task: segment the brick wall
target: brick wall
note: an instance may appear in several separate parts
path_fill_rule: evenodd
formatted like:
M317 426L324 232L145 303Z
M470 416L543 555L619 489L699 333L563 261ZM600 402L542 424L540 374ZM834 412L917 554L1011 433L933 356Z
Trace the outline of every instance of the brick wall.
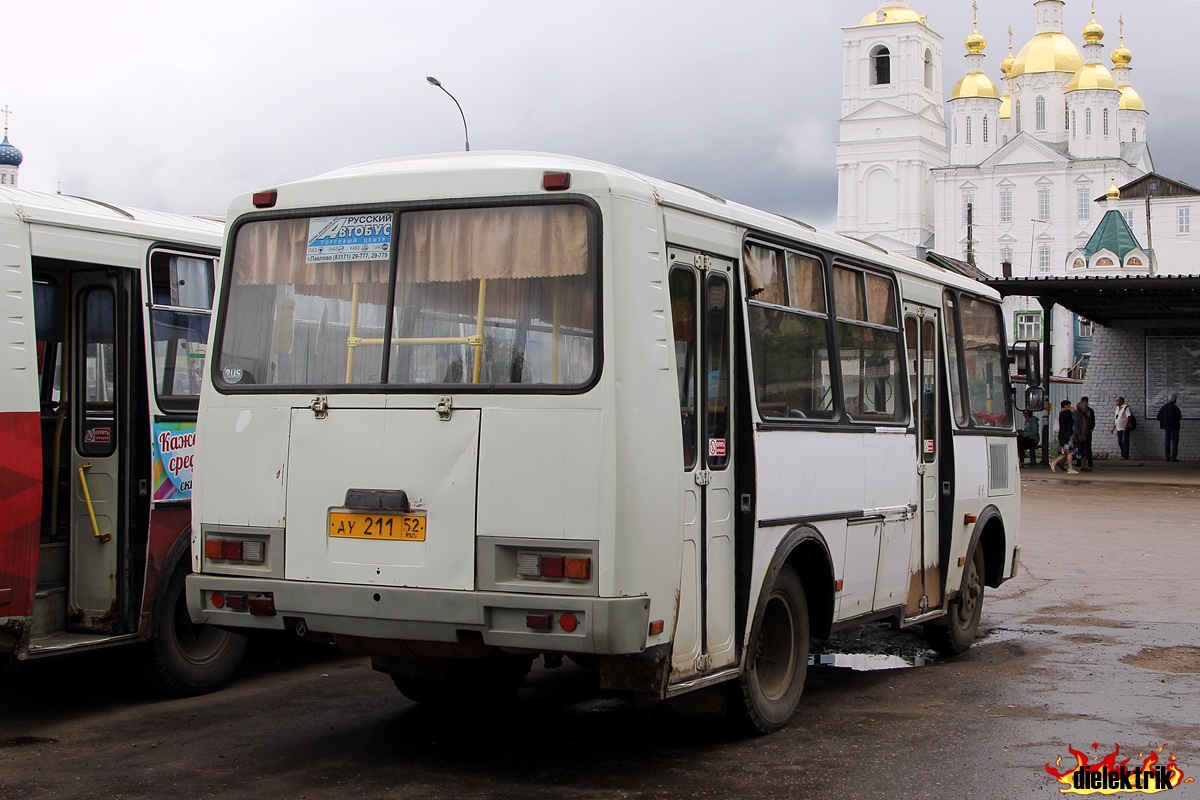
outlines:
M1145 336L1165 328L1178 331L1178 322L1137 321L1109 326L1095 325L1091 358L1080 394L1088 397L1097 414L1097 423L1092 450L1097 457L1119 458L1116 436L1110 433L1115 395L1122 394L1138 420L1138 426L1131 436L1130 454L1132 459L1161 461L1164 457L1164 436L1155 419L1158 408L1146 409ZM1200 420L1184 419L1181 426L1179 452L1180 460L1200 460Z

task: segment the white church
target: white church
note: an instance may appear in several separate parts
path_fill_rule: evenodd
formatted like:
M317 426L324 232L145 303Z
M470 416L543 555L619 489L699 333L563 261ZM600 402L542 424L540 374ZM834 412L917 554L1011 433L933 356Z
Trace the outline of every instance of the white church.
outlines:
M1147 140L1148 111L1131 82L1131 52L1122 39L1104 64L1104 29L1093 16L1076 41L1064 32L1064 0L1036 0L1036 34L1014 55L1010 37L1008 55L999 63L1000 85L987 75L987 39L976 28L966 39L961 74L947 102L943 90L943 39L906 0L883 0L879 8L843 30L843 93L837 157L839 184L837 230L884 248L920 257L930 250L967 261L996 278L1007 270L1017 277L1064 276L1078 265L1114 191L1154 171ZM1042 338L1042 309L1033 299L1016 297L1005 300L1010 338ZM1080 321L1073 313L1054 313L1051 338L1057 353L1075 354ZM1136 255L1121 270L1150 270ZM1125 219L1133 226L1135 213L1129 209Z

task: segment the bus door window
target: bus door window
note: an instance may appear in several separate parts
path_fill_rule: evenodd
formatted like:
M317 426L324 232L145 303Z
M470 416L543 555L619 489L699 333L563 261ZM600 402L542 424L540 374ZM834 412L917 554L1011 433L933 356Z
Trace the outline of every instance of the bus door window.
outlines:
M682 431L684 465L689 471L695 467L697 453L697 432L696 339L697 320L696 311L697 282L695 273L689 269L678 268L671 271L669 279L678 391Z
M108 456L116 449L116 340L115 297L111 287L93 286L85 289L80 296L82 342L80 367L82 396L78 408L82 420L77 432L77 447L80 454L87 456Z
M704 344L705 410L706 465L711 469L726 469L729 463L730 380L730 360L729 285L725 275L709 274L706 283L706 311Z
M936 351L937 343L935 326L933 320L925 320L922 325L921 349L922 353L921 382L922 409L921 416L921 440L923 444L923 460L927 463L935 462L937 455L937 440Z

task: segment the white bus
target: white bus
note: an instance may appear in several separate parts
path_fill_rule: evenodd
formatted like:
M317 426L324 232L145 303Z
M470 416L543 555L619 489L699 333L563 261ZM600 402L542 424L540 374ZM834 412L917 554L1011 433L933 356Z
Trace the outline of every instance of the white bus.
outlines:
M223 221L130 208L80 198L43 193L0 186L0 484L0 661L38 659L127 644L150 684L166 693L184 695L216 689L237 666L245 647L244 637L191 623L183 596L185 574L190 570L192 445Z
M942 650L961 651L975 638L984 590L1015 575L1019 553L1019 479L1008 363L998 295L969 279L692 189L590 161L536 154L470 153L372 162L236 199L230 210L223 278L201 406L189 603L194 620L234 628L286 628L331 634L347 652L365 654L412 699L442 701L515 692L537 654L595 665L603 686L665 698L728 681L743 717L764 732L787 723L802 691L811 638L866 619L924 625Z

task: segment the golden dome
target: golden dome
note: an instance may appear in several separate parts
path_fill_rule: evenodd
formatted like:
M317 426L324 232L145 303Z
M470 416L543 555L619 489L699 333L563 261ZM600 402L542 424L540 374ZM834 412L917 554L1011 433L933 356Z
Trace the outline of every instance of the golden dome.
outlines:
M1066 36L1059 32L1048 32L1035 35L1019 52L1011 77L1017 77L1024 74L1059 72L1076 73L1083 65L1083 59L1076 45Z
M999 119L1011 119L1011 95L1006 94L1001 99L1001 103L998 116Z
M952 91L951 100L971 98L978 98L999 99L1000 96L995 85L987 75L981 72L971 72L960 79Z
M1015 64L1015 59L1010 48L1008 56L999 64L1003 75L1007 78L1011 77L1011 74Z
M964 42L969 55L978 55L983 53L987 44L987 40L976 28L972 33L967 36Z
M879 9L863 17L858 26L894 24L916 22L926 25L926 16L918 13L909 8L903 7L888 7Z
M1132 54L1130 50L1122 44L1115 49L1111 56L1112 61L1115 67L1120 68L1124 68L1128 66L1132 59Z
M1104 37L1105 31L1102 25L1093 16L1090 22L1084 27L1082 32L1083 38L1086 44L1097 44L1101 43Z
M1084 64L1075 74L1065 88L1066 93L1080 90L1114 90L1118 88L1110 71L1101 64Z
M1113 200L1120 199L1121 195L1119 188L1115 185L1115 176L1107 191L1106 198Z
M1119 103L1119 110L1147 111L1144 103L1138 92L1130 85L1120 86L1121 96Z

